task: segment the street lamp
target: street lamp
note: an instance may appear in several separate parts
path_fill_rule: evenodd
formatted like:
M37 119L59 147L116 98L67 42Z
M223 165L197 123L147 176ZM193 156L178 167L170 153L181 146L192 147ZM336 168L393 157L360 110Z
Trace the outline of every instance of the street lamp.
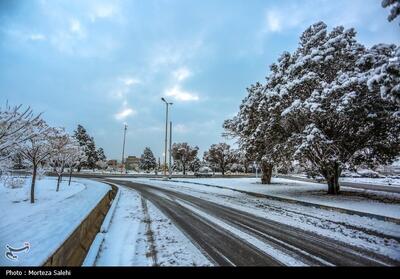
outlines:
M123 173L124 163L124 157L125 147L126 133L127 129L127 125L125 123L124 130L123 146L122 153L121 168L121 173Z
M174 103L167 102L162 96L161 100L166 104L166 116L165 133L165 143L164 160L164 176L168 175L167 174L167 167L166 169L167 161L167 150L168 132L168 115L169 105L171 105Z

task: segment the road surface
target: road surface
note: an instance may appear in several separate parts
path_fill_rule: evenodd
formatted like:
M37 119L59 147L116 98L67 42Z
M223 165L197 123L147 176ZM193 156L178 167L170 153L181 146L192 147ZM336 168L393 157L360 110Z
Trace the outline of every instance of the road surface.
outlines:
M400 265L399 262L378 254L331 239L274 221L263 218L232 208L220 205L197 197L174 191L128 181L107 180L111 182L133 189L160 209L211 261L220 266L274 266L287 265L292 263L316 266L336 265L345 266L365 266ZM292 261L284 260L288 258Z

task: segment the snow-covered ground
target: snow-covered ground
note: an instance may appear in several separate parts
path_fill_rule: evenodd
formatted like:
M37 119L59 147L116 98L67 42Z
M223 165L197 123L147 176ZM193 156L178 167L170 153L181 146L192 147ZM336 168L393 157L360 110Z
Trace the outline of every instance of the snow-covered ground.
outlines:
M354 178L350 177L341 177L340 180L342 182L349 182L354 183L369 184L376 185L389 186L393 186L400 187L400 179L398 178L392 178L388 177L384 178L368 178L358 177Z
M147 249L148 251L146 236L145 225L142 221L143 219L143 215L140 196L134 192L121 187L120 190L120 197L110 224L108 231L105 235L103 243L100 249L99 254L95 262L95 265L100 266L130 266L134 265L143 266L147 266L152 265L151 258L146 257Z
M400 244L398 240L400 236L400 225L390 222L350 214L291 203L256 197L229 189L241 189L251 192L261 192L269 194L266 189L276 194L280 188L284 192L289 192L294 189L295 193L290 195L291 198L302 198L299 189L311 191L326 191L326 185L313 184L287 180L276 180L274 186L257 185L253 179L243 178L232 179L187 179L186 183L142 178L126 178L129 180L185 193L226 206L241 210L261 217L296 227L328 237L388 256L395 259L400 259ZM368 211L370 204L381 207L381 212L385 211L386 203L376 202L363 198L358 203L364 203L364 211ZM346 201L346 197L337 197L337 203L333 199L332 203L335 207L343 198L346 204L351 204L358 199L350 196L351 201ZM213 184L227 187L221 188L189 183L189 182ZM330 197L323 194L319 194L315 197L322 197L322 202ZM392 205L391 210L399 210L398 204ZM313 202L320 200L319 198Z
M28 265L37 266L43 264L58 248L69 236L87 215L91 211L110 189L108 185L90 180L82 179L74 179L69 187L68 182L63 181L58 192L56 192L56 178L45 177L37 181L35 195L36 197L34 205L30 203L30 178L26 178L21 188L16 188L12 189L0 184L0 246L4 250L7 244L14 248L19 248L23 247L25 242L30 242L30 251L17 254L18 259L13 261L9 260L3 256L0 259L0 265L7 265L24 266Z
M96 266L150 266L154 265L167 266L199 266L212 265L209 261L175 226L172 222L153 205L149 202L141 199L141 196L135 191L120 187L120 197L108 231L105 235L105 238L95 263ZM153 236L149 239L149 233ZM146 224L150 224L149 228Z
M198 188L205 185L203 184L218 186L230 189L243 191L292 199L312 203L374 214L396 218L400 218L400 194L380 192L342 187L342 195L336 196L327 195L327 185L323 184L290 180L281 178L273 178L272 185L263 185L259 183L259 179L253 178L177 178L175 183L184 184L178 182L185 182L190 187ZM208 186L210 191L216 190Z

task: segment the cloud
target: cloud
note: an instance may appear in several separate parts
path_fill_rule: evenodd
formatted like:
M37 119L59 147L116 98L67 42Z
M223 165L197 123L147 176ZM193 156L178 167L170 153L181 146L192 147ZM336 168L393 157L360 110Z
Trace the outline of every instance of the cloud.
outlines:
M182 81L186 79L192 75L192 74L188 68L184 67L183 67L173 72L174 77L179 81Z
M302 28L306 23L308 14L306 13L296 5L292 4L294 5L287 6L283 9L272 8L267 10L265 16L265 21L263 29L263 33L278 33L288 29L297 28ZM290 17L285 16L290 13Z
M278 32L282 30L282 21L281 14L280 14L275 11L268 11L266 17L267 31L274 32Z
M46 40L46 36L42 34L38 33L32 33L34 34L30 34L28 38L30 39L28 40L35 41L42 41Z
M92 7L90 12L89 13L89 17L92 22L94 22L98 19L102 19L111 18L115 16L119 13L119 9L115 4L107 3L99 3L101 4L97 4Z
M171 88L166 90L165 95L172 98L177 101L185 101L183 102L192 101L197 101L199 100L199 96L198 95L191 92L185 91L181 89L179 85L175 85L175 86Z
M118 121L124 120L130 116L136 114L136 111L129 107L126 107L121 110L122 111L117 112L114 116L116 120L120 120Z
M186 125L182 124L176 124L178 125L174 125L173 130L173 132L178 133L185 133L189 132L189 128Z
M70 20L70 26L69 31L73 34L77 35L78 37L82 38L86 37L86 33L83 28L79 20L78 20L74 18Z
M129 87L135 85L135 84L139 84L142 82L139 79L131 77L123 77L125 78L121 78L121 80L123 83L125 85Z

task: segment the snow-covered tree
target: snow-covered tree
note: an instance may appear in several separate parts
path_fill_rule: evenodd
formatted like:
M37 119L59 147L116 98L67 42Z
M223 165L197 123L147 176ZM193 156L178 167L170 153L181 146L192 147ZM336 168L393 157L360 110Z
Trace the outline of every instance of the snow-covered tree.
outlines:
M285 52L279 60L279 64L273 64L271 67L272 79L268 86L257 83L247 88L248 96L243 100L238 114L232 119L225 121L224 126L226 133L225 135L234 137L238 139L239 148L243 154L241 155L248 167L248 162L255 161L261 162L262 173L261 180L263 184L271 184L272 172L275 165L279 167L287 163L290 156L288 156L289 150L285 149L279 148L285 141L288 135L280 123L280 109L283 104L280 97L275 94L271 94L272 88L280 82L279 77L283 78L284 71L286 71L291 60L291 55Z
M399 46L383 44L379 44L374 46L370 49L361 57L357 63L357 65L363 69L367 79L367 84L370 91L374 91L379 90L382 98L390 100L398 104L397 114L400 114L400 48Z
M78 126L74 133L74 136L82 147L84 147L86 157L86 161L82 162L78 167L78 173L82 167L86 167L92 169L96 168L96 162L98 161L95 143L94 138L89 136L86 130L82 125L78 125Z
M107 161L107 159L104 152L103 147L102 149L101 147L97 149L96 154L97 152L97 157L98 161Z
M244 166L242 164L236 163L232 163L230 166L230 171L234 173L243 172L244 172Z
M198 157L197 156L190 162L189 167L190 171L195 172L199 171L200 167L201 169L202 163Z
M265 164L273 165L277 168L287 166L289 162L295 161L311 172L317 172L325 178L328 184L328 192L336 195L339 191L338 179L343 168L366 164L389 163L400 151L400 129L399 118L394 115L399 108L393 101L381 97L383 81L379 80L367 82L372 76L371 69L381 65L381 61L389 61L395 48L379 46L367 49L355 41L355 30L338 27L329 32L322 21L309 27L301 36L299 48L293 53L283 53L277 64L273 64L265 85L257 84L249 89L249 94L243 102L238 115L234 118L225 122L225 128L230 134L239 138L239 145L261 163L264 178L266 171ZM397 82L388 82L383 85L387 92L392 92Z
M144 150L143 154L142 154L140 159L139 168L143 170L151 170L156 168L157 166L156 160L153 154L153 153L149 147L146 147Z
M174 161L178 162L182 169L184 175L186 174L186 170L187 168L190 164L196 157L199 149L197 146L193 147L191 147L188 143L184 142L185 143L174 143L172 147L172 156L174 160Z
M382 0L381 4L383 8L387 8L390 7L390 13L389 11L388 21L390 22L400 15L400 0Z
M34 116L32 111L30 108L22 109L22 105L12 107L7 103L4 107L0 107L0 175L5 170L12 166L12 158L16 156L16 147L20 144L36 136L37 135L34 130L30 128L40 122L40 115Z
M57 186L56 190L58 193L60 184L64 170L68 163L68 159L70 155L69 153L70 137L69 135L65 133L64 129L58 128L60 129L54 129L54 131L49 137L49 142L52 149L52 153L50 157L49 163L57 175Z
M82 147L76 139L75 137L70 137L70 142L68 146L68 155L66 165L68 166L69 170L69 180L68 185L70 185L74 168L78 167L79 166L87 159L85 153L84 147Z
M204 152L203 158L206 161L212 166L220 169L222 173L222 175L224 175L226 170L227 170L228 165L234 160L234 155L228 144L224 143L221 143L217 144L212 144L208 151Z
M103 170L107 168L108 167L107 160L106 156L105 156L103 148L98 148L96 152L97 152L97 160L96 165L99 169Z
M48 126L44 120L40 120L33 125L31 125L27 131L27 133L37 135L23 142L18 144L17 149L18 153L21 154L25 161L29 163L32 167L32 176L31 189L30 200L33 204L35 200L35 185L38 168L47 163L51 155L53 150L48 138L54 134L54 130Z

